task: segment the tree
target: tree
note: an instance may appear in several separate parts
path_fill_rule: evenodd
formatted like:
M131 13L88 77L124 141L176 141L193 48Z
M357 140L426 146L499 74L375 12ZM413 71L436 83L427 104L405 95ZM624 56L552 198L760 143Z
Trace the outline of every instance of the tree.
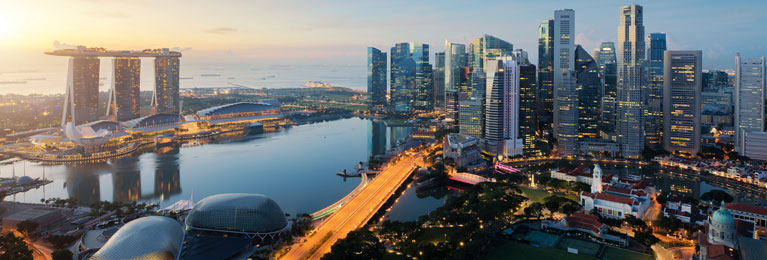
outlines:
M382 259L385 248L383 245L373 233L364 228L349 232L345 239L342 239L337 241L331 248L331 252L325 255L321 258L322 260L343 259Z
M712 190L710 191L705 193L701 195L700 199L706 201L711 201L714 205L718 205L719 204L723 201L726 203L732 202L734 199L731 195L724 191L720 190Z
M55 260L72 260L73 258L73 254L71 251L64 249L59 249L52 252L52 259Z
M0 236L0 251L2 251L2 254L0 254L0 259L5 260L32 260L33 258L32 250L29 249L25 241L21 237L17 237L11 232L10 232Z
M77 237L73 236L59 235L51 235L44 239L52 245L54 249L63 249L65 248L76 241Z
M581 209L581 207L579 204L573 203L565 203L561 208L562 213L568 216L569 216Z
M664 191L657 195L656 197L656 201L661 205L662 205L664 208L667 201L668 195L669 195L668 191Z
M25 220L20 222L16 225L16 229L24 235L24 236L31 237L34 232L35 234L35 232L39 226L39 224L33 221Z
M525 214L529 216L534 217L537 219L541 217L542 213L542 210L544 206L540 203L536 202L529 205L529 206L524 209Z

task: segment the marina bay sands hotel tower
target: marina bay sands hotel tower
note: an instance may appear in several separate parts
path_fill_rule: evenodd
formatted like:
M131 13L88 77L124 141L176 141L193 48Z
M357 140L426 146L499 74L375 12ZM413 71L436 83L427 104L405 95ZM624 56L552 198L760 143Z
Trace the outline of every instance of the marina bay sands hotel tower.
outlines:
M44 54L59 56L69 56L66 88L62 119L62 127L68 122L73 122L77 125L98 120L99 96L99 79L100 57L113 57L113 75L109 92L106 117L116 121L126 121L140 117L139 109L140 105L140 72L141 58L151 57L155 58L155 86L151 104L153 113L167 113L176 114L180 113L179 78L180 58L182 53L165 49L150 49L139 51L113 51L100 48L87 48L79 45L76 49L65 49L48 52Z

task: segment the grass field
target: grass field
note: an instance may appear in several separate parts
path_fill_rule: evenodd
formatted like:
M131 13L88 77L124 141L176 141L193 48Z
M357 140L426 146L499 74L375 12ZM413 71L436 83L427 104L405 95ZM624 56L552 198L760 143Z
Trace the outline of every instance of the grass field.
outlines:
M457 227L447 227L443 228L430 228L424 229L423 233L416 238L417 241L421 241L433 243L435 244L440 242L447 241L451 241L456 235L460 233L461 228Z
M551 196L549 192L544 190L534 189L526 187L520 187L523 193L523 196L527 197L532 202L536 202L543 203L545 198ZM559 196L562 196L577 202L580 199L571 194L559 193L553 193Z
M649 255L640 253L623 249L608 246L604 251L602 258L608 260L650 260L653 258Z
M559 242L561 237L557 235L536 231L532 230L525 235L523 239L532 242L548 247L556 247L557 243Z
M488 250L487 254L480 258L486 260L526 259L545 260L593 260L596 258L585 255L578 255L566 252L566 251L554 248L536 247L529 245L511 241L505 241L501 246L494 248Z
M566 251L569 248L573 248L578 250L580 254L584 254L588 255L595 256L599 253L600 245L595 243L582 240L575 239L569 238L563 238L560 242L558 246L561 250L562 249Z

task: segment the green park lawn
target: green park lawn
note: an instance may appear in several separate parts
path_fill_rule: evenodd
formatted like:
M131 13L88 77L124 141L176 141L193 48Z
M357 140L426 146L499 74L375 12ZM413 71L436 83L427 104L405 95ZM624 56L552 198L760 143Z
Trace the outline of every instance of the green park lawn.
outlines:
M447 241L453 241L453 238L457 237L461 232L461 227L445 227L443 228L427 228L422 231L424 232L417 237L416 236L416 240L420 242L427 242L436 244L437 243Z
M650 260L653 258L649 255L640 253L623 249L608 246L604 251L601 257L606 260L619 260L617 259L624 260Z
M520 187L524 196L528 198L532 202L536 202L543 203L545 198L551 196L552 194L545 190L529 188L530 187ZM561 196L562 196L577 202L580 199L571 194L559 193L552 193Z
M488 250L487 254L480 258L480 259L486 260L524 259L547 260L594 260L595 258L590 256L573 254L566 251L554 248L536 247L521 243L510 241L504 241L502 245Z

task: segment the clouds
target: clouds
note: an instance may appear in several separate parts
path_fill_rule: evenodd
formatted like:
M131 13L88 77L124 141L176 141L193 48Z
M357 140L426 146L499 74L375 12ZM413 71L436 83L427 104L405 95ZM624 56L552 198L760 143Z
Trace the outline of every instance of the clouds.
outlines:
M206 33L212 34L223 35L233 33L238 31L238 29L231 27L218 27L214 28L211 28L204 31Z

